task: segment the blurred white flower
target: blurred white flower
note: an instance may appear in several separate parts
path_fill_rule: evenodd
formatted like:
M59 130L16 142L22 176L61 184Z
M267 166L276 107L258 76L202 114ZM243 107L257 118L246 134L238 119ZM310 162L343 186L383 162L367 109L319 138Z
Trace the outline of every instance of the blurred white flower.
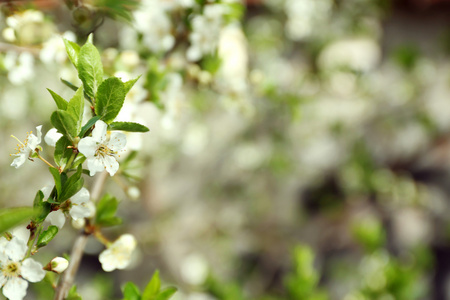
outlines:
M7 27L2 31L2 35L5 40L9 42L15 42L16 40L16 38L15 33L13 28L9 27Z
M126 268L129 264L131 260L131 256L136 246L136 240L133 235L129 234L125 234L120 237L99 255L99 260L102 265L103 271L110 272L116 269L122 269Z
M15 85L20 85L29 80L33 78L35 74L34 71L34 58L32 54L28 52L23 52L18 55L17 53L13 52L8 52L4 58L4 65L8 72L8 78L11 83Z
M107 138L107 124L100 120L95 123L95 127L92 133L92 137L86 137L80 140L78 147L79 151L87 158L88 169L90 170L90 176L94 175L98 172L105 170L112 176L116 173L119 168L119 164L117 161L118 153L123 150L126 144L126 135L120 132L112 132L109 141Z
M327 46L321 53L318 59L318 63L321 68L325 70L340 68L349 68L355 71L366 72L372 70L379 62L381 58L381 48L375 40L367 38L355 38L349 39L339 40Z
M204 7L203 15L197 15L192 20L192 31L189 36L189 40L191 44L186 53L188 60L193 61L198 60L207 54L212 54L216 50L219 39L221 29L224 23L223 16L228 12L228 8L221 4L209 4Z
M132 186L127 189L127 194L130 198L132 200L136 200L140 198L141 193L138 187L134 186Z
M63 38L68 40L74 42L76 41L76 37L74 33L70 31L66 31L62 37L59 35L54 35L48 40L44 43L42 48L39 54L39 59L46 64L51 64L55 63L62 64L67 60L67 55L64 43Z
M207 262L201 255L197 254L191 254L184 259L181 265L180 269L180 273L184 281L190 284L195 285L199 285L205 282L208 272L208 266Z
M137 52L132 50L124 50L120 55L120 60L121 62L126 68L131 69L137 67L139 64L140 60L139 56Z
M168 81L166 89L161 93L161 99L163 99L166 109L166 111L163 117L162 124L165 128L173 127L179 118L183 110L183 106L185 105L185 95L182 89L183 85L183 80L180 74L176 73L170 73L166 75L167 83Z
M230 24L221 31L218 47L218 53L221 60L221 65L219 71L219 76L226 80L232 90L239 91L245 90L247 85L246 81L248 73L248 57L246 39L242 29L238 24Z
M287 15L286 29L288 37L293 40L301 40L309 37L316 31L319 26L325 23L326 24L330 14L332 3L330 0L288 0L285 5L285 11Z
M61 133L57 132L57 129L55 128L51 128L47 133L44 138L44 142L45 141L47 145L55 147L58 140L63 136Z
M209 142L208 129L207 127L201 124L193 124L187 128L186 133L183 140L182 146L182 150L184 154L191 156L197 155L198 154L205 149Z
M18 142L16 150L18 151L14 154L11 154L11 156L17 156L11 164L11 166L18 168L23 165L28 158L34 153L36 152L36 149L41 142L41 133L42 125L36 127L37 132L37 136L33 135L31 131L27 133L27 137L24 142L22 142L14 136L11 137L15 138Z
M148 48L154 52L165 51L170 50L175 43L175 38L171 35L172 28L172 24L161 2L159 1L146 1L142 4L140 9L134 12L135 26L138 31L143 33L143 42Z
M41 11L35 10L27 10L22 13L16 14L14 14L6 18L6 24L10 27L16 29L20 26L22 26L27 23L40 22L44 21L44 15Z
M17 237L13 237L9 242L2 236L0 246L0 261L1 267L0 280L0 284L3 288L2 292L4 296L11 300L22 300L26 295L28 284L27 280L31 282L37 282L42 280L45 275L42 265L31 258L27 258L24 260L27 250L26 242Z

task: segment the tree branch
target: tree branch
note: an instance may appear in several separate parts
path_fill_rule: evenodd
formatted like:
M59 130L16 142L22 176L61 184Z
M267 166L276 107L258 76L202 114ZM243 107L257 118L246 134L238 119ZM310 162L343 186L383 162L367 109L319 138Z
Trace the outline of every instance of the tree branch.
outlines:
M54 300L62 300L66 298L69 290L72 285L78 270L82 258L89 234L84 229L79 235L75 241L71 251L70 262L68 267L60 280L56 289ZM105 170L97 177L92 188L91 197L91 201L96 201L100 196L104 186L108 174Z

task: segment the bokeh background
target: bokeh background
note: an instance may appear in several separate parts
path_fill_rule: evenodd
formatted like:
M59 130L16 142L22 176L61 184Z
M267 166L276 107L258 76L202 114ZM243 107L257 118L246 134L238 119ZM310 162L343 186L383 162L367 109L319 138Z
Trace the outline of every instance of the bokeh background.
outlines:
M140 245L128 270L103 273L97 258L102 246L94 240L89 242L77 279L78 292L88 300L121 298L120 286L131 280L142 288L158 268L165 283L179 288L175 300L291 299L296 300L379 300L450 299L450 60L450 0L216 0L117 0L13 1L1 1L0 82L0 197L3 207L31 205L35 191L52 182L44 164L30 162L17 170L9 166L15 143L10 134L22 139L27 132L42 124L45 132L51 128L49 117L55 106L46 87L69 98L73 92L60 81L60 77L79 85L74 67L68 62L61 36L83 45L89 33L94 32L94 44L100 49L106 74L126 80L142 75L127 99L119 119L138 121L150 127L150 133L128 135L128 154L123 158L120 174L107 182L106 190L121 199L119 213L125 224L107 232L112 238L128 231L136 236ZM69 252L77 231L68 224L53 242L37 256L43 260ZM31 285L30 299L49 299L49 287L44 283ZM43 151L51 159L52 147L46 146Z

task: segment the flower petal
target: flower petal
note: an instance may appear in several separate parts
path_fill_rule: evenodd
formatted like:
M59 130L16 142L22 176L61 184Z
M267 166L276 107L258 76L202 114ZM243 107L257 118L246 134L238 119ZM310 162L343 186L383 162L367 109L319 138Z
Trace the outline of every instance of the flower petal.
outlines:
M42 131L41 131L42 129L42 125L36 127L37 133L37 144L40 144L41 143Z
M31 151L34 151L36 148L41 142L41 138L42 134L41 129L42 131L42 125L36 127L37 132L37 136L33 134L30 134L28 138L28 146Z
M122 235L113 243L121 247L123 247L130 250L131 252L136 247L137 241L136 243L136 238L131 234L124 234Z
M3 288L3 292L4 296L8 298L10 300L22 300L26 295L26 291L28 286L28 282L25 280L21 278L17 277L14 277L9 279L6 283Z
M28 243L28 242L30 235L30 230L29 230L24 226L18 226L14 228L11 231L12 236L13 236L20 239L26 243Z
M97 172L102 172L105 168L104 164L102 162L101 158L97 157L91 157L87 159L88 170L89 168L90 172L90 176L94 176Z
M85 188L83 187L82 189L73 196L71 198L71 202L77 204L81 204L89 201L90 199L90 195L89 191Z
M31 282L36 282L40 281L44 278L46 273L45 272L42 265L38 262L31 258L28 258L23 261L21 269L21 276Z
M42 193L44 194L44 198L43 201L47 201L47 200L50 196L51 193L53 189L54 188L49 186L45 186L41 188Z
M76 220L83 218L89 217L91 215L91 211L90 208L83 205L73 205L69 212L73 219Z
M45 142L50 146L51 146L55 147L58 140L63 136L61 133L57 132L57 129L55 128L51 128L47 133L44 138Z
M96 141L100 143L101 143L106 140L107 128L107 124L104 122L100 120L99 120L95 123L95 127L92 132L92 136L94 139Z
M66 217L65 217L64 213L60 210L56 211L54 211L49 213L47 217L47 219L52 225L56 226L60 229L64 226Z
M23 259L26 253L27 249L26 242L19 238L15 237L13 237L5 247L5 253L12 261L17 262Z
M105 167L107 172L112 176L117 172L119 168L119 164L115 158L111 156L105 156L103 159L104 167Z
M120 132L112 132L110 138L108 145L109 148L115 152L120 151L125 148L127 140L126 141L126 136L124 133Z
M18 168L24 164L29 154L22 152L21 153L14 155L18 157L16 157L11 164L12 167Z
M82 139L81 139L78 144L78 149L80 153L81 153L88 158L90 157L94 157L95 153L97 150L97 141L92 137L86 137Z
M105 249L107 250L102 251L99 256L99 260L102 265L102 269L106 272L110 272L117 268L116 267L115 263L116 261L115 257L110 249Z
M0 273L0 287L1 287L7 282L7 278L2 274L4 273Z

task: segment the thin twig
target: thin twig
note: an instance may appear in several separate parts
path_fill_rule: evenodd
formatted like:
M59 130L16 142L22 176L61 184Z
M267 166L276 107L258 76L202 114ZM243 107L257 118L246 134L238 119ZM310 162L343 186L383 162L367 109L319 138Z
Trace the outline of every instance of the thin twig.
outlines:
M89 234L83 230L76 239L74 244L72 248L70 259L70 263L68 267L60 280L56 289L54 300L62 300L66 298L69 290L72 285L78 270L82 258ZM104 186L108 174L105 170L97 177L92 188L91 197L91 201L96 201L100 196Z
M4 43L0 42L0 52L8 52L10 51L18 53L26 52L30 53L35 56L38 56L40 51L40 49L35 47L25 47L17 46L12 44Z

